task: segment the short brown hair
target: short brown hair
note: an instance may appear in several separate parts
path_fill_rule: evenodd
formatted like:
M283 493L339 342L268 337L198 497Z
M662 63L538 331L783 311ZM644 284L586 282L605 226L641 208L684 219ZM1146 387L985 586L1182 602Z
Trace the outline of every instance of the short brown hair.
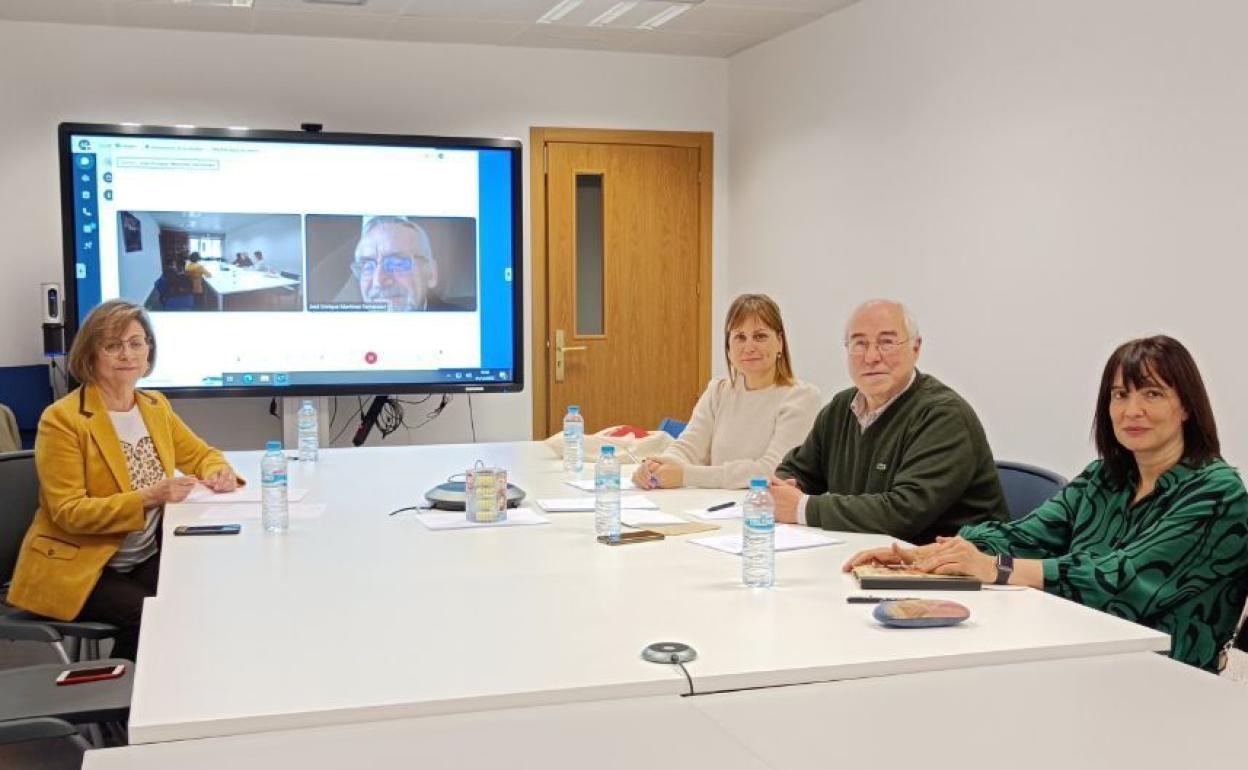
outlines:
M91 383L95 381L94 363L106 339L119 336L131 321L138 321L148 341L148 367L143 376L149 375L154 368L157 352L156 343L149 316L142 306L123 300L110 300L99 305L90 312L77 331L67 358L67 366L72 377L82 383Z
M1200 467L1221 457L1219 439L1211 406L1203 380L1191 354L1179 341L1164 335L1132 340L1118 347L1111 355L1104 369L1098 395L1093 431L1098 453L1103 462L1103 471L1111 483L1121 488L1137 471L1134 455L1117 441L1109 411L1110 395L1117 373L1121 371L1122 385L1133 390L1158 384L1173 388L1187 414L1183 427L1184 446L1182 459L1191 466Z
M736 372L728 355L731 331L740 326L747 320L752 318L775 332L782 342L782 351L776 363L776 372L775 383L779 385L793 385L796 380L793 372L787 339L781 314L777 303L766 294L743 294L734 299L728 310L724 327L724 349L730 380L735 383Z

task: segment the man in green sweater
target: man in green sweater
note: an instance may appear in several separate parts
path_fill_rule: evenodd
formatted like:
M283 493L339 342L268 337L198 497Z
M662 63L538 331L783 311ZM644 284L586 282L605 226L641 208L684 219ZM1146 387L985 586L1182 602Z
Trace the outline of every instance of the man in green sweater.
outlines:
M856 387L841 392L822 410L804 444L791 450L778 467L771 486L777 522L806 524L833 530L883 533L917 544L931 543L939 535L953 536L961 526L992 519L1007 520L1007 510L988 442L975 412L957 393L929 375L916 371L921 342L916 322L900 303L875 299L857 308L847 325L845 339L849 370Z

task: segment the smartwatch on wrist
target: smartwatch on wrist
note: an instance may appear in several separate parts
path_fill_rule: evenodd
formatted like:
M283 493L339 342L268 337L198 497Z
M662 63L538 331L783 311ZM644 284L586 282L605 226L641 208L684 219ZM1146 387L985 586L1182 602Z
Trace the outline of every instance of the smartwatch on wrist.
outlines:
M993 583L997 585L1007 585L1013 571L1014 557L1007 554L999 554L996 560L997 574Z

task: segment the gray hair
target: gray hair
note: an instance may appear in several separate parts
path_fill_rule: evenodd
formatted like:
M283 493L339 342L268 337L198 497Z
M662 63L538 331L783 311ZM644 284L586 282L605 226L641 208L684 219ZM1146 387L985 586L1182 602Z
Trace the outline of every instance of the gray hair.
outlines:
M847 343L849 339L849 325L853 318L861 311L871 306L879 304L891 306L900 311L903 319L903 324L908 338L913 341L920 341L922 337L917 320L911 311L901 302L895 300L879 298L866 301L855 308L848 317L846 321L842 340Z
M386 225L392 225L406 228L412 231L417 239L419 248L423 253L414 255L419 261L422 275L427 288L435 286L434 275L433 251L430 239L424 227L404 216L386 215L379 215L365 218L362 225L360 240L368 236L374 228Z

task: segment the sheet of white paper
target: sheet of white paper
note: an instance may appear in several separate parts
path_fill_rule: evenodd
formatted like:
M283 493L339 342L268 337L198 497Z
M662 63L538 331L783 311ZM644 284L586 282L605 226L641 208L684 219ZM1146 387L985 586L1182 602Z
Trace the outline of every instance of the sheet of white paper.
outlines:
M259 482L228 493L216 493L202 485L197 485L184 501L185 503L206 504L247 503L259 503L261 499L261 487ZM288 488L287 496L289 502L298 502L308 493L308 489Z
M594 490L594 479L577 479L566 481L567 484L583 491L592 493ZM636 486L630 478L621 477L620 488L622 491L635 490Z
M230 504L232 505L213 506L205 507L199 515L200 519L207 520L228 521L257 520L261 519L261 507L257 504ZM327 508L326 504L289 504L288 509L290 519L313 519L318 518L324 514Z
M726 508L710 511L704 508L689 509L684 513L705 520L734 519L741 519L744 511L739 503Z
M839 544L845 542L804 528L780 526L775 529L775 551L785 551ZM688 542L736 555L740 555L743 547L741 534L723 534L691 539Z
M621 512L621 523L626 526L637 528L656 525L687 524L687 521L676 516L655 510L649 511L628 510Z
M528 508L523 507L508 510L506 520L501 522L485 523L468 522L465 512L459 511L437 511L423 512L416 514L416 518L427 528L431 530L443 530L534 525L548 524L550 520Z
M547 512L570 512L593 511L595 507L595 501L593 497L580 497L576 498L539 498L534 502ZM658 504L643 496L621 497L621 510L655 510L659 508Z

